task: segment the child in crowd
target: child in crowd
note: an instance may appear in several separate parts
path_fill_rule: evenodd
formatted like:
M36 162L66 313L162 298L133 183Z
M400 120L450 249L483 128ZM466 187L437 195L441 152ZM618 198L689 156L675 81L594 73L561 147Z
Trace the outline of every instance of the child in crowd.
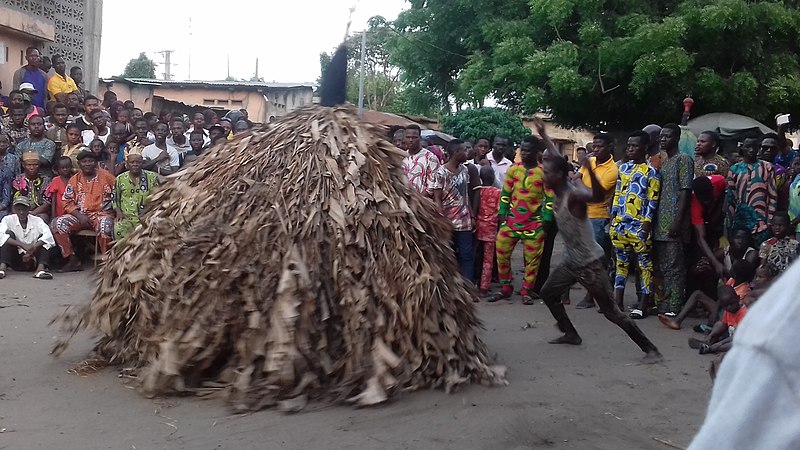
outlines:
M704 341L694 338L689 338L689 347L699 350L699 354L718 353L727 352L731 347L734 334L737 327L747 313L747 307L742 304L740 299L733 287L728 285L724 285L719 287L718 294L720 307L725 309L721 320L715 323L706 341Z
M72 162L73 168L72 172L76 174L78 170L77 154L86 148L85 144L83 142L80 127L76 124L69 124L66 129L66 140L61 149L61 155L69 158Z
M797 257L800 250L800 244L790 234L791 229L790 227L791 221L787 213L783 212L778 212L774 215L770 225L773 233L773 237L765 241L761 246L759 254L762 264L771 264L777 269L779 273L783 273L786 269Z
M756 249L752 234L747 230L739 228L733 231L729 238L729 245L719 252L720 259L723 267L723 276L727 278L733 277L731 272L734 261L740 260L744 260L749 262L755 266L759 266L760 258Z
M66 156L62 156L57 160L56 167L56 172L57 176L51 181L45 192L46 196L51 199L51 217L54 218L62 216L66 213L64 211L63 196L67 185L73 174L73 169L71 157Z
M182 163L181 165L185 164L190 163L197 160L204 150L205 138L204 132L201 130L193 130L189 135L189 142L191 150L182 156Z
M748 308L759 299L761 295L768 290L778 273L777 269L769 263L758 267L753 281L750 285L750 292L744 297L743 302Z
M678 315L673 319L661 313L658 317L662 324L674 330L679 330L684 319L699 305L708 313L708 323L713 324L718 318L720 305L713 299L707 295L701 290L696 290L691 294ZM732 270L733 276L725 281L724 285L732 287L742 302L750 292L751 288L750 284L753 280L755 275L756 269L754 265L744 260L736 260L733 264ZM695 328L695 331L701 332L705 332L705 327L701 325Z
M476 228L476 237L483 245L483 261L479 286L480 291L483 295L488 292L490 285L494 263L495 245L498 228L498 218L500 195L500 189L494 186L495 176L493 168L487 165L480 168L480 178L483 185L479 187L479 204Z

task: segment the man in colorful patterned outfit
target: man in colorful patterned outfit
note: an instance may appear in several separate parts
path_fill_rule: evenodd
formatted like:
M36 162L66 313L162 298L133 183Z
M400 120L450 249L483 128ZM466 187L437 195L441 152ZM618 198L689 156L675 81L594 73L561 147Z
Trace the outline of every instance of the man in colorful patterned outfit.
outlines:
M40 217L45 223L49 223L51 208L51 203L46 191L51 181L51 177L40 175L40 157L38 153L34 152L26 152L22 154L22 161L23 173L16 177L12 183L13 193L13 198L25 197L30 201L29 214Z
M761 142L761 138L749 138L744 141L741 149L742 161L733 165L728 173L727 180L726 204L728 205L728 229L729 235L736 229L741 228L750 231L756 244L760 246L770 235L769 224L777 208L777 192L774 169L771 163L757 159Z
M404 148L408 152L409 156L405 158L403 163L405 172L411 186L426 197L432 197L432 188L434 176L440 166L439 160L432 152L420 146L420 128L416 125L409 125L405 130L403 141Z
M692 159L677 148L681 132L677 124L668 124L663 126L660 135L660 147L666 154L660 172L661 178L659 200L653 231L655 246L656 269L663 280L663 298L659 298L659 312L674 318L681 310L684 302L687 270L685 246L690 236L689 208L692 190L692 181L694 177L694 168Z
M651 228L659 199L660 185L660 177L657 171L645 161L650 137L645 131L637 131L630 135L626 150L628 161L619 166L619 175L612 205L610 235L616 258L615 299L618 306L623 309L624 289L630 269L630 251L635 254L641 274L640 285L642 292L638 308L631 311L631 318L643 318L644 305L652 302L653 274Z
M63 271L76 271L81 269L80 261L74 253L69 236L85 229L93 229L97 234L97 241L101 251L105 254L113 240L113 230L112 205L115 182L115 177L108 171L97 168L97 156L91 151L84 150L77 157L81 170L71 178L63 195L65 215L58 217L53 227L55 240L61 249L63 257L68 260Z
M470 202L469 181L470 177L468 168L463 164L467 160L465 142L455 139L448 144L449 160L438 169L434 176L432 191L434 201L440 208L445 218L449 220L453 227L453 240L454 248L462 273L467 280L472 281L474 272L473 237L473 220Z
M500 227L496 242L498 276L501 286L501 292L494 295L489 301L493 302L510 297L513 292L511 268L511 257L516 244L522 239L524 247L525 275L521 292L523 304L529 305L533 304L532 295L542 254L545 235L542 222L542 212L546 199L546 190L543 179L543 171L538 162L538 155L550 141L546 134L542 133L542 140L535 138L533 145L524 147L521 154L522 162L514 164L507 171L501 194L499 213Z
M144 208L150 194L159 185L158 176L155 172L142 170L144 160L141 154L129 153L126 158L126 166L128 170L117 176L114 191L114 208L116 222L114 226L114 234L116 241L125 237L140 223L139 215Z

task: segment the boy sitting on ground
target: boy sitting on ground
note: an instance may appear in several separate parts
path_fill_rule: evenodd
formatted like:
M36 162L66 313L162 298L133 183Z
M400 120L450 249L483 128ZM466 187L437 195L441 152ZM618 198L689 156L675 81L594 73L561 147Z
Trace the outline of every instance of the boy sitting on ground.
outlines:
M755 276L751 286L750 292L742 299L745 306L750 307L757 300L769 289L778 273L777 269L769 263L765 265L759 266L755 273Z
M706 341L704 341L694 338L689 338L689 346L694 349L698 349L700 354L719 353L730 351L735 331L747 312L747 307L741 304L741 300L732 286L724 285L718 289L718 295L720 307L725 309L721 320L715 323Z
M719 316L720 304L700 290L696 290L690 296L680 312L674 319L662 314L658 315L660 322L669 328L679 330L684 319L699 305L708 313L708 323L713 324ZM737 260L733 262L731 271L733 276L725 281L725 285L732 287L740 300L743 301L750 292L751 288L750 285L754 278L756 270L752 264L745 260ZM702 332L705 331L703 326L697 326L694 331Z

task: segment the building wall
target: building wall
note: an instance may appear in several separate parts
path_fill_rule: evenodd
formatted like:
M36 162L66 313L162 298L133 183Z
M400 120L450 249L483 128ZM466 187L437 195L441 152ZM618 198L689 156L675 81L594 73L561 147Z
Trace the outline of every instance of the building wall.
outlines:
M20 67L25 64L25 49L32 46L42 48L48 41L52 42L55 37L55 28L52 23L21 11L0 5L0 82L2 86L1 92L6 95L12 88L13 73Z
M268 122L272 118L278 117L300 107L311 104L314 90L310 87L280 88L260 88L256 89L203 87L181 87L166 85L157 86L135 85L129 84L123 81L116 81L111 84L101 83L99 95L102 99L102 94L107 90L112 90L117 94L117 98L123 101L129 99L145 112L151 111L157 113L159 107L154 100L154 96L191 105L230 110L243 108L247 110L251 121L262 123Z
M52 42L31 42L42 50L43 55L50 56L57 54L64 56L67 63L67 70L73 66L79 66L83 69L85 87L91 91L96 93L99 68L100 47L102 20L102 0L3 0L3 9L19 11L35 18L52 24L56 29ZM3 86L5 93L10 89L10 83L7 89L4 80ZM15 69L20 67L14 60ZM9 55L10 60L14 59Z

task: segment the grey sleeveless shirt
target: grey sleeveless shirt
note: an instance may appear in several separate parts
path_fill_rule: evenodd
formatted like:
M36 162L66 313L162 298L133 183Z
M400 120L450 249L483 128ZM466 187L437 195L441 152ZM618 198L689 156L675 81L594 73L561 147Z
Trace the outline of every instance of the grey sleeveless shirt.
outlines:
M580 267L585 266L603 257L604 253L603 249L594 239L593 231L588 217L581 219L574 216L569 210L568 204L569 198L572 193L572 188L568 187L561 197L556 196L554 207L558 230L561 234L566 247L566 255L563 262L572 267Z

